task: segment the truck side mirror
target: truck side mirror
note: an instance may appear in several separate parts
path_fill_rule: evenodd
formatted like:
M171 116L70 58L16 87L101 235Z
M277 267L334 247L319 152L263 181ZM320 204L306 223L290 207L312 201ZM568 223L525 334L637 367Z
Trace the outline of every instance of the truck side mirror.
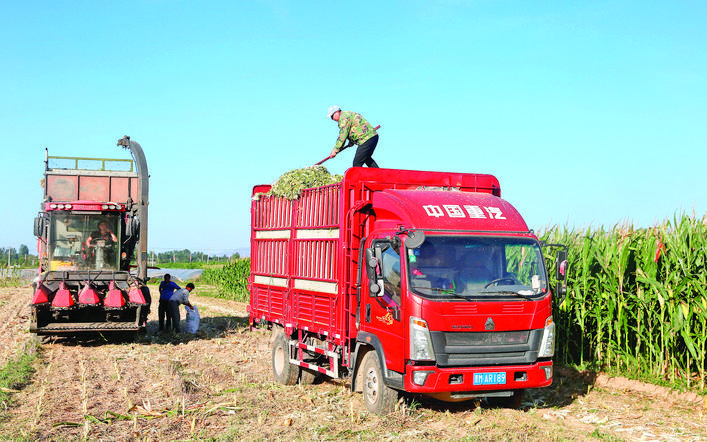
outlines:
M420 247L424 243L425 239L425 234L421 231L411 231L406 232L408 237L406 241L406 247L413 249Z
M559 250L557 253L555 265L556 275L557 280L566 280L568 263L567 258L567 250Z
M133 237L133 236L137 236L139 233L139 220L136 218L132 217L128 217L126 220L126 236Z
M382 296L383 292L382 287L382 274L380 268L380 263L382 260L382 253L380 247L370 247L365 250L366 270L369 282L369 292L371 296Z
M557 252L555 264L555 275L557 280L555 292L558 300L557 305L559 306L565 299L567 292L567 276L569 264L567 258L567 249L562 249Z
M44 234L46 225L45 219L47 218L41 217L36 217L34 220L34 236L41 238Z

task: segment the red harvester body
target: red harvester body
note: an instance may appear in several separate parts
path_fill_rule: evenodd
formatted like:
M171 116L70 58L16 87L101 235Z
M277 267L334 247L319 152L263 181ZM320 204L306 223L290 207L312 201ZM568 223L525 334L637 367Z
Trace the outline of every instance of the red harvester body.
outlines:
M38 238L38 252L40 259L39 275L31 305L32 315L30 331L40 335L58 335L71 336L88 332L138 332L144 330L151 299L146 282L146 263L148 172L143 152L138 144L125 137L118 144L130 150L135 160L123 160L45 156L44 196L40 213L35 220L35 234ZM137 274L130 274L130 263L137 245L140 252L137 257Z

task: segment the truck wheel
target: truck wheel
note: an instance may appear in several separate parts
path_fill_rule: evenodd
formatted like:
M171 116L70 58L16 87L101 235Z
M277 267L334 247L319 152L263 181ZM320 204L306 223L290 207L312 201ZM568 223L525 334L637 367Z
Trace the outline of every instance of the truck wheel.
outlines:
M291 364L289 361L289 349L285 335L282 333L278 333L274 340L272 348L272 366L274 378L276 382L286 385L296 385L299 375L299 366Z
M383 379L383 373L379 357L375 351L369 351L364 357L362 362L363 372L362 374L363 386L362 385L364 400L368 411L377 415L383 415L394 411L398 398L398 394L397 390L392 389L385 385Z

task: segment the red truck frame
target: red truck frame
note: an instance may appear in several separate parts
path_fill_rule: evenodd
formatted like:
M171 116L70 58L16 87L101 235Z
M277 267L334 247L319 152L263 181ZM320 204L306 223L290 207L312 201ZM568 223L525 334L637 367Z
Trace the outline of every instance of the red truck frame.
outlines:
M271 186L263 185L253 188L249 317L251 325L273 328L272 366L275 379L282 384L311 383L320 376L351 379L351 390L363 392L367 408L378 415L393 410L400 392L420 394L451 402L480 398L511 405L518 404L526 388L546 387L552 383L555 337L552 296L540 244L515 208L500 197L500 183L492 175L382 169L350 168L341 183L305 190L294 200L265 195ZM565 294L566 250L557 255L556 291Z

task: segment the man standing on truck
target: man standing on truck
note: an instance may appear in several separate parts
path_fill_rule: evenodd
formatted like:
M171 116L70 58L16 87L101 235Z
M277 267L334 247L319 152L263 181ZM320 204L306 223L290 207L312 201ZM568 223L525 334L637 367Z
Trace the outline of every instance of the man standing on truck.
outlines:
M339 106L333 105L328 110L327 116L338 123L339 131L339 135L335 145L328 158L333 158L342 150L355 144L358 146L353 162L353 167L360 167L364 165L375 168L379 167L372 157L372 155L377 145L379 137L374 127L364 118L360 114L350 111L342 111ZM348 139L349 144L345 145Z

